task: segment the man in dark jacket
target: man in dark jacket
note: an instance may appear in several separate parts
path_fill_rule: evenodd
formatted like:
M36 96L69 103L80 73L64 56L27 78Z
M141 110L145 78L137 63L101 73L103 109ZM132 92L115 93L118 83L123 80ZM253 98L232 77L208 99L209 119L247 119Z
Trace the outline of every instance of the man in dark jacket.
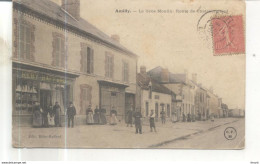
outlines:
M129 125L132 127L133 119L132 120L133 116L133 106L131 103L131 106L129 110L127 112L127 117L126 115L127 119L126 117L127 128Z
M68 123L68 127L70 127L70 122L72 122L71 126L72 125L71 127L73 128L74 126L74 117L76 114L76 110L72 102L70 102L70 104L67 110Z
M135 121L136 135L139 131L140 134L142 134L142 124L141 120L142 116L140 111L136 111L134 114Z

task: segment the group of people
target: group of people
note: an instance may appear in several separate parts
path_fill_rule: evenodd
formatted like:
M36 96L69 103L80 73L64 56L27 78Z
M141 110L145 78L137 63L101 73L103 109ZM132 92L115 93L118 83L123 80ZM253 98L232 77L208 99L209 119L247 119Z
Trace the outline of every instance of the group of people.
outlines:
M94 113L93 115L93 110L91 109L91 105L89 105L88 109L86 111L86 117L87 115L86 122L89 125L97 124L95 125L103 125L107 124L106 115L106 110L104 109L99 109L97 105L95 111L94 109Z
M57 103L56 101L54 106L50 105L49 108L46 108L42 109L39 103L40 102L35 102L35 105L33 111L33 126L36 127L50 127L54 126L57 127L61 127L61 108L58 102ZM106 114L106 110L104 109L99 109L97 105L94 111L94 114L90 104L86 111L86 124L89 125L103 125L107 124ZM131 105L130 109L127 111L126 116L126 123L128 128L128 126L132 127L134 122L136 132L135 130L136 134L142 134L142 115L140 111L138 110L134 111L133 105ZM65 113L66 113L67 123L68 123L68 127L74 127L74 116L76 115L76 111L75 107L72 102L70 102ZM109 123L111 125L116 125L118 121L117 116L117 112L114 106L110 112L110 116ZM151 112L149 116L150 130L152 132L156 132L155 121L155 114L154 110L151 110ZM166 114L164 110L160 112L161 116L162 124L165 124L166 120Z
M127 111L126 116L126 123L128 128L129 124L131 128L132 127L133 119L134 118L135 129L136 129L135 133L137 134L139 134L137 133L142 134L142 115L140 111L138 110L134 112L133 110L133 106L132 104L130 110ZM150 130L152 132L156 132L155 121L155 115L154 110L151 110L151 112L149 116ZM165 119L163 122L165 123Z
M33 127L53 127L53 126L57 127L61 127L61 108L58 102L57 103L56 101L54 106L51 105L47 108L43 108L41 107L39 102L37 100L34 104L33 113ZM74 127L74 117L76 114L76 110L72 102L70 102L66 112L67 116L68 123L68 127Z

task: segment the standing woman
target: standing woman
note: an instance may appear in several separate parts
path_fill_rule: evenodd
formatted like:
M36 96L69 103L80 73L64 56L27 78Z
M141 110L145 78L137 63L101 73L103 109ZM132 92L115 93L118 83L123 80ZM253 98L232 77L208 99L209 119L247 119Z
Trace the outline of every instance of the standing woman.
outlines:
M87 118L86 118L88 126L89 125L94 124L93 115L93 109L92 111L91 106L90 104L86 112Z
M111 111L110 114L110 125L116 125L117 123L117 111L116 111L114 106L113 106Z
M60 115L61 113L61 108L58 102L55 102L55 104L53 108L53 110L55 114L54 119L56 128L57 126L61 127Z
M149 117L150 127L150 131L153 132L153 128L156 133L155 122L155 115L154 110L151 110L150 119Z
M43 125L43 119L42 112L43 112L41 108L39 103L36 101L35 104L33 111L33 127L42 127Z
M107 124L106 113L106 109L102 109L104 108L100 109L100 124L104 125Z
M52 105L50 105L48 111L49 111L48 114L48 125L50 126L54 126L55 125L54 120L54 113Z
M94 114L93 118L94 120L94 124L100 124L101 121L100 116L100 110L97 105L95 111L94 109Z

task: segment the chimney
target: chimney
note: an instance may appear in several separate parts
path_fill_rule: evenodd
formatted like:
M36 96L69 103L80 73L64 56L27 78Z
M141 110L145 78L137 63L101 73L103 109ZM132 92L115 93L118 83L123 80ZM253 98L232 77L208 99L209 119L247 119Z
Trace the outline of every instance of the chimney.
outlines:
M165 70L163 67L161 74L161 82L169 82L169 72L167 68Z
M66 11L77 20L79 20L80 16L80 0L62 0L62 2L61 7Z
M146 67L145 66L141 66L140 69L140 73L142 74L146 74Z
M194 73L192 75L192 81L197 84L197 75L198 74Z
M211 86L209 90L212 94L213 92L213 87Z
M120 39L119 35L114 34L110 36L112 37L111 38L115 41L119 43L120 43Z

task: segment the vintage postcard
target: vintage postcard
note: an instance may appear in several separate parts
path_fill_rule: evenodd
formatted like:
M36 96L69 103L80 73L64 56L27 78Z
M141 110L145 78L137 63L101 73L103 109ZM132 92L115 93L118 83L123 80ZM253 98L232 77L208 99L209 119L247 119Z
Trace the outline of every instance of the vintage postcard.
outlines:
M246 5L243 0L218 0L214 1L200 0L128 0L13 0L12 53L12 143L14 148L145 148L149 149L160 148L211 149L243 149L245 145L245 26L246 19L245 15Z

